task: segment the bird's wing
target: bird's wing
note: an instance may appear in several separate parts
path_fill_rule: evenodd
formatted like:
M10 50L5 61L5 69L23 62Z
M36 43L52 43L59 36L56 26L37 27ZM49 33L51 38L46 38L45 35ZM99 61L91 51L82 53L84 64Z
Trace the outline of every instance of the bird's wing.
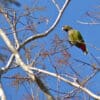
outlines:
M75 31L76 37L78 41L83 42L84 42L84 40L80 32L76 30Z

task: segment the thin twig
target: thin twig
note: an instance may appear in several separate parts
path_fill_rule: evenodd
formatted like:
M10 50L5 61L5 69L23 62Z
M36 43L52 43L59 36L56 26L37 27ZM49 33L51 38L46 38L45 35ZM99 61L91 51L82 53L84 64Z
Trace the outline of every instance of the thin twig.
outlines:
M1 80L0 81L0 100L6 100L6 96L2 85Z
M55 1L57 0L52 0L53 4L55 5L58 10L59 12L60 10L60 8L57 2Z
M77 23L88 25L96 25L100 24L99 22L91 22L79 21L78 19Z

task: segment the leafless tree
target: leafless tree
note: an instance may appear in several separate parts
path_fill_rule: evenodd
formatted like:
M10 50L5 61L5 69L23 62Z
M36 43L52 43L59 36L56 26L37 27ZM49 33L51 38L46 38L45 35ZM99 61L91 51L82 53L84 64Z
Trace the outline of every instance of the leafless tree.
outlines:
M8 100L8 97L6 93L6 90L8 91L9 87L5 90L9 84L11 88L16 88L19 92L22 86L24 87L26 91L23 98L22 97L19 99L28 100L67 100L71 99L76 100L81 100L80 97L84 100L86 99L84 98L93 98L97 100L100 100L100 97L97 92L96 94L94 93L88 88L90 83L89 83L92 78L93 78L99 73L100 69L98 66L100 66L100 63L96 57L92 54L91 53L91 57L93 61L93 63L84 61L84 60L74 58L69 52L68 49L72 47L68 45L67 36L65 35L62 37L56 33L53 33L58 24L61 19L64 12L70 4L71 0L65 0L61 6L56 0L53 0L49 1L52 6L50 7L55 7L56 13L55 12L56 17L54 21L54 18L51 26L50 20L51 21L50 17L43 16L39 15L37 18L34 14L39 12L39 14L46 11L46 7L36 5L41 1L35 0L31 0L27 2L31 2L34 5L25 6L21 5L20 12L19 9L10 8L10 6L9 6L5 8L5 6L0 8L0 16L1 20L0 31L0 66L1 64L0 71L0 96L1 100ZM90 70L90 72L86 74L87 70ZM51 13L51 10L48 11ZM49 36L53 34L53 36Z

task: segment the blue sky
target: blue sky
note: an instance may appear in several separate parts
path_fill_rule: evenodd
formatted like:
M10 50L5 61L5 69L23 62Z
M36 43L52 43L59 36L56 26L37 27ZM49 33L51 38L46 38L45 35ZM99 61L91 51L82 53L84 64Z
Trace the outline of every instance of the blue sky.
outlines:
M49 45L48 47L48 41L53 38L54 34L58 34L59 36L63 38L65 35L66 37L66 33L61 29L63 25L69 25L76 29L80 31L85 40L87 44L90 44L96 46L98 48L100 48L100 35L99 31L100 29L100 25L87 25L81 24L77 22L78 20L88 22L92 21L84 14L88 11L92 11L97 6L100 4L100 1L98 0L76 0L72 0L69 5L65 10L65 11L59 23L55 29L50 33L50 35L43 39L43 43L45 41L48 49ZM39 12L34 13L34 15L35 17L42 16L40 17L44 16L48 18L50 20L47 26L46 23L41 24L39 28L38 29L40 33L44 32L47 29L52 25L56 18L58 13L57 11L51 2L51 0L41 0L37 3L36 4L37 6L41 6L41 5L45 7L46 9L46 10ZM92 58L90 54L86 56L82 53L82 51L75 47L73 47L69 49L69 51L71 54L73 58L81 59L82 60L91 63L95 63L94 59ZM96 93L98 90L100 93L100 88L98 83L100 83L100 77L99 79L100 74L97 74L96 77L95 77L91 80L89 84L90 86L89 88L94 92ZM20 100L21 95L23 98L23 94L25 90L26 89L22 86L20 89L22 90L20 92L16 92L11 93L13 94L11 98L10 99L9 94L12 95L9 93L9 89L13 91L15 90L13 89L8 88L7 94L8 99L6 100ZM96 57L98 57L100 58L100 50L96 50L96 49L88 45L87 46L88 50ZM84 68L83 66L81 71L82 73L82 74L87 75L89 73L91 73L89 67L88 69L86 65ZM33 6L35 5L31 3L30 4L28 0L22 0L20 1L23 7L24 3L25 3L26 6L27 4ZM62 5L64 0L57 0L60 5L61 7ZM9 75L14 74L13 70L9 72ZM19 13L22 11L20 6L20 8L15 8L18 10L20 10ZM77 66L77 69L80 70L80 67ZM6 86L8 87L8 84L6 80ZM68 90L64 88L63 88L60 90ZM18 96L15 98L16 94ZM52 69L48 69L51 70L52 72ZM83 70L85 71L83 72L82 70ZM99 60L100 62L100 59L97 60ZM40 43L39 45L41 45ZM51 84L53 84L52 82ZM19 70L20 72L20 69ZM23 74L23 71L22 72ZM70 86L69 87L70 89Z

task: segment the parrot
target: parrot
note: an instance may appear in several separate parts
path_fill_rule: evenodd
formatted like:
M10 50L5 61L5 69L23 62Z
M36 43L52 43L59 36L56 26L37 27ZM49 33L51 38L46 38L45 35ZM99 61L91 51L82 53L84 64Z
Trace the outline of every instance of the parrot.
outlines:
M67 25L66 25L62 27L62 31L63 30L66 32L68 32L68 39L69 43L73 46L73 45L81 49L84 53L84 54L88 54L88 50L87 50L85 42L81 34L78 30L74 29L71 27Z

